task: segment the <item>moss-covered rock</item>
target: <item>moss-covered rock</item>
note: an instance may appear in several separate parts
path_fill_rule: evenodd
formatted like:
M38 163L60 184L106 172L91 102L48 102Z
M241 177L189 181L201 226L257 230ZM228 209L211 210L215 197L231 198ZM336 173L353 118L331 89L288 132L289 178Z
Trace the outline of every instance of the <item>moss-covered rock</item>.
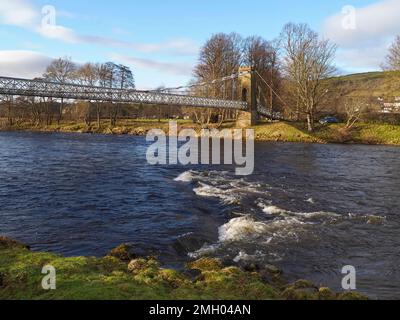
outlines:
M133 274L135 275L140 273L147 269L149 266L148 267L148 262L146 259L142 259L142 258L140 259L135 259L131 261L130 262L128 266L128 271Z
M188 283L188 279L186 278L181 274L174 270L166 269L160 269L158 273L159 278L164 282L165 282L170 286L174 288L178 288Z
M349 292L336 296L327 288L318 289L310 282L302 280L284 288L283 293L280 287L264 281L259 272L247 272L235 267L223 267L222 262L216 259L204 258L189 264L191 268L202 274L194 280L182 273L174 270L160 268L160 264L157 260L152 258L131 260L129 264L114 256L109 255L103 258L85 257L66 258L49 253L31 252L23 244L1 236L0 249L0 299L56 300L69 299L80 300L84 299L97 300L124 300L128 299L143 300L173 300L177 299L210 300L227 300L310 299L322 299L327 300L335 298L346 300L363 300L367 298L357 293ZM44 291L41 286L43 275L41 271L44 265L51 265L56 268L57 276L57 290Z
M347 291L338 295L338 300L356 300L368 300L370 299L366 296L360 293L353 291Z
M336 300L336 295L331 289L326 287L323 287L319 289L318 294L319 300Z
M318 289L313 283L307 280L302 279L297 281L293 284L293 287L296 289L314 289L314 290Z
M312 283L310 281L304 280L299 280L296 282L286 287L282 293L282 295L285 299L292 300L319 300L318 292L318 288Z
M202 271L217 271L222 269L222 263L219 259L211 258L207 258L205 257L193 262L187 264L188 268Z
M127 262L128 262L136 258L137 258L137 256L131 252L132 247L128 244L123 244L113 249L109 254L109 256L114 257L122 261Z

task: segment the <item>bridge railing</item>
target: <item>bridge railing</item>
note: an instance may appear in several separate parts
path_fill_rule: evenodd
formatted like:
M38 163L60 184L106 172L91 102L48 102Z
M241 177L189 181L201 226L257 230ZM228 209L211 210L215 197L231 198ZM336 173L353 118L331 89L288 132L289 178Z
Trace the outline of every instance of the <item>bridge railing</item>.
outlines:
M0 95L23 96L63 99L97 101L123 103L159 105L169 105L189 107L194 107L217 108L228 109L247 110L248 106L247 102L217 99L180 94L174 94L158 92L120 89L81 85L77 84L63 84L39 80L30 80L4 77L0 77Z

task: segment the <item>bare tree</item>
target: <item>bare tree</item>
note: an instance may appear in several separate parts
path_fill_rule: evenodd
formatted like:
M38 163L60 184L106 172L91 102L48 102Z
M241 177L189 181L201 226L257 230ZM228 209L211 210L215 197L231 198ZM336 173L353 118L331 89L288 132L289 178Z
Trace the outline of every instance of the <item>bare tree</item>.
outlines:
M397 36L395 40L389 49L389 52L386 58L386 62L383 67L383 69L388 70L394 70L399 71L400 69L400 35L398 36Z
M78 68L75 72L75 78L77 82L83 85L94 86L98 85L99 81L99 66L96 64L90 63L86 63ZM78 103L76 106L81 109L79 112L83 117L85 122L89 127L91 124L91 116L92 102L86 103ZM99 125L99 111L98 113L97 119L98 121L98 127ZM98 109L97 102L96 104Z
M220 33L212 36L201 49L198 63L194 70L194 82L208 82L228 76L237 72L242 63L243 51L243 40L240 35L234 33L228 34ZM193 94L223 99L228 98L232 91L232 85L227 82L222 83L215 83L204 88L198 89ZM195 118L204 126L208 126L215 119L223 120L226 115L226 110L216 110L209 109L205 110L193 109Z
M360 121L362 117L368 109L369 103L370 102L365 99L360 97L345 97L343 103L343 105L344 111L347 117L346 129L350 129L353 128L356 123Z
M58 58L60 59L53 60L47 68L43 76L44 79L64 84L73 79L76 69L76 65L72 62L70 58ZM61 99L61 103L60 105L58 118L57 120L58 124L61 122L62 118L64 103L64 99Z
M314 131L314 123L317 109L325 97L327 90L325 79L333 75L336 69L332 64L336 51L337 47L328 40L321 40L316 32L312 31L307 24L294 24L290 23L285 26L281 34L282 45L285 53L284 62L284 70L289 81L293 83L294 89L294 93L297 97L299 107L299 111L306 115L307 119L307 125L310 132Z
M124 65L120 64L119 65L112 62L107 62L102 66L100 71L101 75L100 77L101 81L101 85L111 88L115 88L119 89L130 90L135 89L135 83L133 73L130 68ZM121 105L119 102L115 104L111 104L109 112L110 118L110 122L111 126L116 126L117 120Z
M281 81L281 77L279 68L278 49L277 42L270 42L260 37L254 36L246 39L244 47L244 64L247 66L253 67L265 81L268 85L261 81L259 82L260 84L259 92L261 95L260 99L265 107L269 104L271 115L274 113L275 96L274 92L278 92Z

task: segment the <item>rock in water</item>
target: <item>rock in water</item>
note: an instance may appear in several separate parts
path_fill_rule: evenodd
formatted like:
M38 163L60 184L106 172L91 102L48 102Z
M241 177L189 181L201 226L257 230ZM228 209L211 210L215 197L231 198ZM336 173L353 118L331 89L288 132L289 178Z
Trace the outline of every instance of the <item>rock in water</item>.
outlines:
M10 249L17 248L24 249L28 249L30 248L26 245L22 243L9 238L4 236L0 236L0 249Z

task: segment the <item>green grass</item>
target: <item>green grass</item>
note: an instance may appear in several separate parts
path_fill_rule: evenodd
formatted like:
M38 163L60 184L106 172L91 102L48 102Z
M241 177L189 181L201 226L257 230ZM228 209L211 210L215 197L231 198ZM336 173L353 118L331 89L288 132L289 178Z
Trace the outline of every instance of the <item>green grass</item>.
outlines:
M281 280L276 280L274 285L264 281L259 273L243 271L235 267L225 267L217 259L205 258L189 263L187 268L198 272L198 277L194 280L174 270L161 268L159 263L153 258L145 258L135 259L128 263L129 254L124 251L126 249L123 245L104 258L82 257L65 258L51 253L31 252L24 245L0 236L0 300L168 300L261 300L284 299L363 299L367 297L354 293L336 294L326 288L319 289L308 282L303 280L291 285L283 285ZM44 265L50 265L56 268L56 290L46 291L41 286L42 276L41 271Z
M215 270L209 270L202 272L199 281L192 281L175 271L161 268L156 260L150 259L143 259L143 265L138 270L128 271L128 264L115 257L108 256L103 258L82 257L66 258L47 253L35 253L21 247L0 248L0 299L58 300L62 299L75 300L98 299L149 300L162 299L234 299L275 299L279 297L275 289L263 282L257 274L246 273L236 268L222 268ZM56 268L57 280L57 289L52 291L46 291L42 289L41 284L42 277L41 270L44 265L51 265Z
M309 133L303 123L294 123L280 122L271 124L264 123L254 127L257 140L266 141L296 142L313 143L344 143L367 144L400 145L400 125L378 124L374 124L360 123L355 125L351 130L347 130L344 124L335 124L326 126L318 125L314 132Z
M306 143L346 143L371 144L400 145L400 125L383 124L361 123L356 124L351 130L346 130L344 124L336 124L325 126L317 125L315 132L311 133L308 132L304 123L288 122L276 122L274 123L264 122L254 126L256 140L263 141L295 142ZM116 127L111 127L107 121L103 121L100 129L94 124L88 127L85 123L64 122L59 125L55 124L49 125L33 126L28 123L21 123L17 126L3 129L8 130L20 130L46 132L67 132L90 133L127 135L145 135L149 130L157 128L169 133L169 124L167 119L163 119L160 123L158 120L121 120ZM193 129L200 133L201 127L190 121L179 120L178 124L181 129ZM221 129L231 129L235 128L235 122L227 122L222 125Z

